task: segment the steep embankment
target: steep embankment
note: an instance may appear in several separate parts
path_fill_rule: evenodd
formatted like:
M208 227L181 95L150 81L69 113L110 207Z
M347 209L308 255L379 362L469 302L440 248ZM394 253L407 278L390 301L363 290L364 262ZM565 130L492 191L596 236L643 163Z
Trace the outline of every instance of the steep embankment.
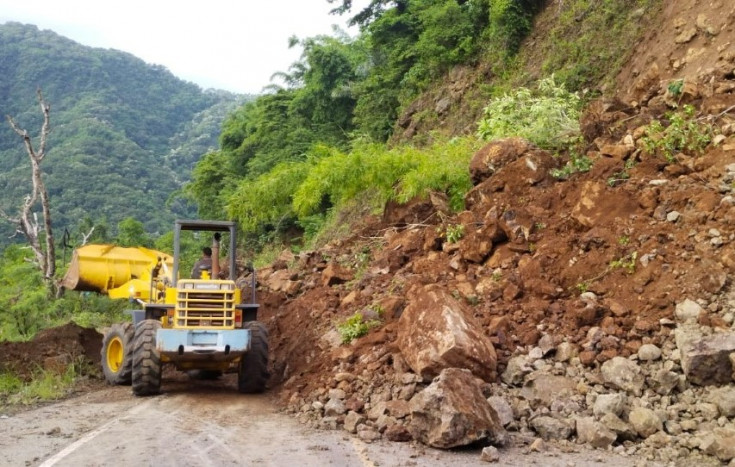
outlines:
M272 335L273 383L288 408L302 420L319 427L342 428L368 440L383 436L393 440L417 439L440 448L486 439L501 445L509 431L511 442L529 444L536 438L613 449L641 460L696 462L733 459L735 389L729 357L735 349L735 309L729 276L735 269L735 199L733 195L735 175L735 50L732 25L733 7L716 3L691 2L662 10L656 34L650 34L618 77L621 100L603 99L590 104L581 122L588 155L595 162L590 171L558 180L548 173L561 162L518 138L494 142L476 154L470 168L476 187L466 196L466 211L451 216L439 195L401 207L388 206L382 220L374 220L350 238L295 257L287 253L260 274L265 319ZM348 318L361 322L379 322L366 336L343 345L339 330ZM431 379L452 367L468 368L485 381L452 388L447 378ZM497 414L482 422L470 416L485 410L475 400L478 393L487 395ZM703 151L675 142L699 140ZM447 408L457 394L466 405ZM441 426L441 416L456 423ZM655 130L657 121L670 130Z

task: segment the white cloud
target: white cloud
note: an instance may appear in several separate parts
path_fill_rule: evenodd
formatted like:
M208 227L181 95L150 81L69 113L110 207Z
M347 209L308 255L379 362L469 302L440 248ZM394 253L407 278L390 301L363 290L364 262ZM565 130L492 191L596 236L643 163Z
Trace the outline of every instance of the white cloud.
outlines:
M0 0L0 23L11 21L33 24L42 29L49 29L85 45L126 51L150 63L163 65L180 78L194 82L205 88L212 87L238 92L258 93L275 71L285 71L300 55L300 49L288 49L288 38L293 35L303 38L321 34L331 34L333 23L345 28L346 18L327 14L333 5L324 0L210 0L202 2L191 2L152 0L103 1L95 0ZM360 6L369 0L354 2Z

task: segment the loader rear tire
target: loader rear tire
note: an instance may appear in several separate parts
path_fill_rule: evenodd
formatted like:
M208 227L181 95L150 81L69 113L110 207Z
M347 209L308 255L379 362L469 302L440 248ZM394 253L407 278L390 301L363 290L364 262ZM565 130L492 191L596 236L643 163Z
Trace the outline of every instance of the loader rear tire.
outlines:
M259 322L250 322L245 325L251 332L251 343L250 350L245 354L241 358L238 374L238 390L242 393L261 393L265 391L267 382L269 377L268 368L268 335L267 330L264 324Z
M156 394L160 392L161 377L162 369L160 354L156 347L156 332L162 326L159 321L150 319L139 322L135 329L135 335L133 351L132 374L132 387L134 395L139 396L146 396Z
M134 334L135 330L133 324L129 322L113 324L105 335L102 342L101 356L101 360L104 376L107 383L113 385L130 385L132 377L132 355Z

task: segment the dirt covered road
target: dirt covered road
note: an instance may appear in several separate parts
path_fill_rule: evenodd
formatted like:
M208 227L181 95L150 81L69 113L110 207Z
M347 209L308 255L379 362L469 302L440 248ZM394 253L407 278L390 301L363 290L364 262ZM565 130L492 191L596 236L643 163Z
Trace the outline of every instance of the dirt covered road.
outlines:
M367 444L341 431L314 430L301 425L292 417L278 412L268 395L249 396L236 393L234 381L231 376L219 381L189 381L182 379L164 382L164 395L148 398L133 398L128 387L113 387L91 392L65 401L26 411L6 414L0 408L0 465L17 466L92 466L115 465L198 466L254 465L291 466L384 466L489 465L480 460L480 448L452 452L433 450L417 444L380 442ZM550 450L544 453L525 453L517 449L501 450L501 462L491 465L618 465L634 465L633 459L601 457L599 452L585 451L563 454Z

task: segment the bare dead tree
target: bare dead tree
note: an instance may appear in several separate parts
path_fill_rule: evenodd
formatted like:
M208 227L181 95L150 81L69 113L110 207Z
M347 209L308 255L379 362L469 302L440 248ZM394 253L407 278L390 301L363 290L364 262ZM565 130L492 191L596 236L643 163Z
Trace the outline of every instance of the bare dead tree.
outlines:
M86 245L90 238L94 232L95 228L96 227L92 226L88 233L85 234L84 232L81 233L82 237L81 245L83 246Z
M16 231L24 236L32 249L39 267L47 284L52 285L54 275L56 271L55 252L48 193L44 184L40 165L46 155L47 140L50 129L50 105L45 102L42 92L38 88L37 93L38 100L43 116L43 123L41 127L39 146L35 148L31 137L26 130L19 127L12 117L8 115L7 119L11 127L23 140L31 165L31 192L24 199L20 207L18 215L12 216L0 211L0 217L16 226ZM32 210L40 200L41 205L43 226L39 224L38 215ZM41 232L45 232L45 245L42 246Z

